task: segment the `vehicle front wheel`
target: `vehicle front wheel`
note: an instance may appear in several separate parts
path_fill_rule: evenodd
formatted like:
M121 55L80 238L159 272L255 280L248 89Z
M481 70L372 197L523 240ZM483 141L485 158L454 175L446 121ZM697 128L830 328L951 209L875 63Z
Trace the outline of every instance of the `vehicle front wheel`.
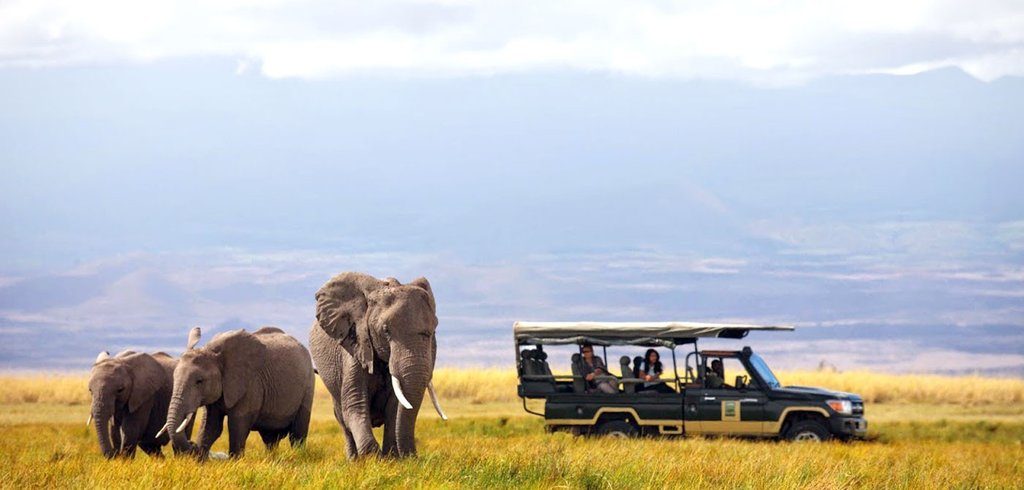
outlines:
M821 442L831 439L831 434L827 428L821 422L814 420L803 420L794 423L789 429L785 436L787 440L798 442Z
M634 425L622 420L615 420L607 422L598 427L598 434L615 438L630 438L635 437L640 433Z

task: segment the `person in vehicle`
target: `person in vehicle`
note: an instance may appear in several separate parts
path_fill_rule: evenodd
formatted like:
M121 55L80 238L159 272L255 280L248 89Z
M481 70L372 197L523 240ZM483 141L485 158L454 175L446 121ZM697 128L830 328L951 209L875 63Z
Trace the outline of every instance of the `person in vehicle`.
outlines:
M645 354L643 361L635 366L636 370L636 376L644 380L644 383L638 389L638 391L654 391L660 393L675 393L660 377L663 372L663 366L661 362L659 353L654 349L648 349Z
M705 387L710 388L721 388L725 386L724 381L724 368L721 360L715 358L711 364L705 375Z
M599 376L609 376L605 363L600 357L594 355L592 344L583 344L582 349L582 373L589 387L608 394L618 393L617 387L607 380L600 380L596 378Z

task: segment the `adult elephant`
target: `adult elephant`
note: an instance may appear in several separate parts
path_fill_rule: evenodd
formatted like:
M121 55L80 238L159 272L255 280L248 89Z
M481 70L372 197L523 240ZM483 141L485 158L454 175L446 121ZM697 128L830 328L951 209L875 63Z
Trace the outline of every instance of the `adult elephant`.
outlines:
M210 447L221 434L225 417L228 425L230 457L237 458L243 455L247 438L251 430L258 431L267 447L271 449L287 435L293 447L304 443L307 435L314 390L314 374L309 351L296 340L276 327L263 327L252 333L237 330L216 335L205 347L196 348L201 332L197 326L190 331L187 348L174 372L174 388L165 426L166 431L181 431L189 422L198 408L204 406L206 410L197 445L197 455L200 460L208 458Z
M316 292L316 318L310 331L310 346L319 374L333 398L335 417L341 425L346 439L347 456L351 459L383 452L387 457L415 456L415 423L425 391L429 391L436 410L443 419L447 420L438 402L432 383L437 348L435 332L438 323L434 297L429 282L421 277L404 286L392 278L381 280L362 273L348 272L334 276ZM382 446L374 437L371 429L384 425Z
M152 354L125 351L112 358L107 352L101 352L97 357L92 368L89 383L89 390L92 398L89 425L94 424L101 452L108 458L119 456L133 457L137 447L155 458L161 456L161 447L169 442L169 437L159 432L165 421L173 387L172 378L177 361L165 353L159 352ZM185 427L184 434L174 434L173 446L175 453L187 452L190 448L191 423Z

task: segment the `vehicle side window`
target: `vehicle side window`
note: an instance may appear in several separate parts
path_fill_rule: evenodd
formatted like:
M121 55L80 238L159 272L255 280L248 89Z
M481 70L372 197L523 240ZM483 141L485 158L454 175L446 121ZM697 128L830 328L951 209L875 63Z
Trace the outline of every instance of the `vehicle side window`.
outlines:
M743 388L751 382L751 376L741 361L736 358L724 358L722 360L724 371L724 383L722 387L728 389L734 389ZM737 382L739 382L740 386L737 386ZM740 377L739 381L737 377Z

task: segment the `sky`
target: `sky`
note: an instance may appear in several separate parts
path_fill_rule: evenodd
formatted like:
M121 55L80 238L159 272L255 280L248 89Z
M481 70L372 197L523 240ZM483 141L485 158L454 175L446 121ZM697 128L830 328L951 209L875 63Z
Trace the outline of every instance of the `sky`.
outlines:
M313 316L313 294L331 275L351 269L406 281L426 275L438 296L440 364L512 366L511 323L517 319L735 321L797 325L795 333L754 333L748 339L708 345L751 346L779 368L812 368L823 360L842 369L1024 375L1024 48L1024 9L1017 2L701 2L286 2L67 2L18 0L0 6L0 369L85 370L100 350L182 350L189 327L200 324L206 333L276 324L305 342Z

